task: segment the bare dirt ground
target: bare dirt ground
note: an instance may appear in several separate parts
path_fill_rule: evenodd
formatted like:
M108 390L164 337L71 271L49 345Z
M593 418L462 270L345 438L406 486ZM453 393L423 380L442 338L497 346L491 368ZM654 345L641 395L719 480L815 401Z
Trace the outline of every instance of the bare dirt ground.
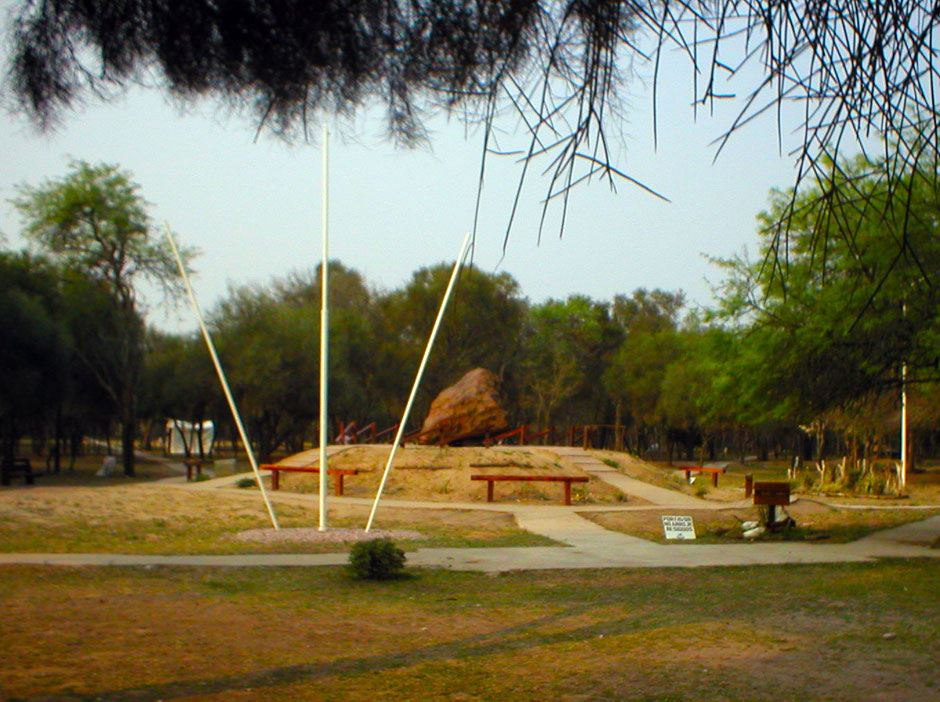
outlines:
M237 533L268 528L271 524L256 488L236 491L195 490L154 484L151 480L174 473L165 466L144 462L138 468L141 479L93 477L101 458L90 457L76 472L42 476L33 487L0 488L0 550L11 552L67 552L82 549L93 552L170 553L222 553L329 549L311 530L319 520L310 497L319 490L318 474L282 474L282 489L274 495L281 524L294 540L236 540ZM486 483L469 479L474 473L507 474L586 475L577 465L541 447L446 448L408 446L397 453L374 528L417 531L425 536L420 546L540 545L551 542L519 530L510 515L466 508L466 504L486 504ZM715 489L706 477L688 485L679 469L649 463L623 453L594 451L594 457L632 477L720 504L742 501L744 476L756 467L731 464ZM927 513L834 510L803 499L790 509L802 531L796 537L809 540L846 541L875 529L931 515ZM573 486L573 504L596 510L582 515L606 527L648 539L663 540L660 517L667 512L597 512L597 507L640 507L649 505L592 477L588 484ZM330 458L330 467L362 471L345 479L346 496L373 499L390 450L390 446L351 446ZM682 512L693 516L700 539L740 538L740 523L757 516L754 508L741 510ZM940 502L940 469L911 475L909 497L903 500L841 499L851 506L905 506ZM503 504L561 504L562 485L548 482L514 483L497 484L496 501ZM329 526L335 529L363 529L370 510L365 505L330 502ZM460 509L434 510L407 509L393 505L398 500L460 504ZM316 464L318 451L292 456L286 463ZM784 468L759 468L765 477L785 478Z
M4 699L73 701L363 702L409 700L544 702L616 702L622 700L689 702L768 702L807 700L935 702L940 688L936 667L940 594L935 561L889 561L881 563L681 570L548 571L499 576L426 570L400 582L366 583L350 581L341 569L52 568L17 566L0 568L5 608L0 645L9 664L0 667L0 694Z
M421 571L402 581L380 584L351 582L340 568L297 569L79 568L0 566L4 605L0 647L10 665L0 666L0 699L256 701L511 700L515 702L649 700L776 702L781 699L935 702L940 686L936 672L940 562L925 559L858 564L679 570L554 571L498 575ZM35 486L0 489L0 546L5 550L118 551L215 553L246 548L232 535L266 527L266 515L256 490L218 492L88 476L41 477ZM538 449L420 449L403 451L391 479L394 498L483 503L486 485L469 481L470 472L548 471L579 475L581 470ZM416 530L454 544L471 541L525 545L510 516L469 509L413 510L391 507L380 509L381 527ZM693 494L705 487L707 500L740 499L738 468L723 476L719 488L684 484L678 473L618 454L598 454L632 476ZM356 447L336 457L334 465L372 470L347 479L349 494L373 495L388 446L365 452ZM306 475L278 496L279 513L286 528L309 529L316 518L291 490L315 490L316 476ZM561 486L537 483L518 493L498 491L498 500L558 504ZM644 528L617 520L646 520L659 533L658 511L625 514L603 512L595 517L610 528ZM832 515L855 515L804 500L792 509L800 521L820 525ZM615 505L624 498L592 480L575 505ZM362 525L367 508L346 505L331 509L331 522L344 528ZM735 513L695 511L696 525L709 519L737 521ZM328 546L286 543L265 548L297 551ZM933 494L917 492L911 502Z
M909 510L897 508L863 510L832 507L812 499L802 498L778 512L778 517L790 516L795 523L791 528L774 533L764 533L759 537L763 540L771 539L827 543L846 543L878 530L890 528L940 514L940 509ZM744 538L745 524L758 518L758 512L755 507L712 510L682 509L682 515L692 517L697 541L709 543L739 541ZM676 508L663 508L634 512L583 512L582 516L608 529L662 543L677 544L684 542L665 540L661 520L663 516L676 514Z
M491 448L408 446L398 450L384 490L384 496L395 499L437 502L486 502L486 481L471 481L472 474L588 476L585 472L572 463L545 449L537 447L495 447ZM345 477L345 495L352 497L374 497L382 476L390 450L390 446L352 446L329 458L330 468L360 470L359 475ZM560 503L563 488L561 484L540 482L522 483L507 482L498 486L499 502ZM628 497L606 483L593 479L582 487L575 483L572 490L573 502L582 504L624 503ZM281 476L281 489L303 493L317 493L319 484L319 474L285 473ZM317 465L318 451L312 450L284 459L285 465Z
M278 539L245 540L238 535L255 530L270 530L270 519L258 490L193 490L181 485L172 486L148 483L116 484L110 479L98 487L85 485L16 487L0 489L0 551L28 553L61 552L174 554L205 553L319 552L345 549L332 538L295 538L300 534L310 534L319 521L315 500L302 499L287 492L272 493L282 531L295 535L294 541ZM521 546L546 545L552 542L519 529L510 514L468 509L414 510L384 504L377 514L374 530L406 530L412 533L398 536L416 546ZM369 514L369 506L345 504L330 502L328 517L331 533L343 530L363 530ZM414 531L423 536L412 541Z

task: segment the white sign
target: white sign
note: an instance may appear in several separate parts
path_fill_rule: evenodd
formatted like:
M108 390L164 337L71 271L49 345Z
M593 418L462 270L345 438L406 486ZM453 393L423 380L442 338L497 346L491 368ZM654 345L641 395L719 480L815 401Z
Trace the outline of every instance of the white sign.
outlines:
M693 540L696 538L692 516L673 516L663 515L662 520L663 528L666 539Z

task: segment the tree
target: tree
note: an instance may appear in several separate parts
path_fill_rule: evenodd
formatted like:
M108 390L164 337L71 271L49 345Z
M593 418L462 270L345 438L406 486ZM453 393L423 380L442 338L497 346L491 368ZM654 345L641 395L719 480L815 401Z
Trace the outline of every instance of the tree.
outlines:
M0 437L0 456L5 459L14 457L16 443L27 425L34 427L46 425L54 408L61 405L67 392L70 343L68 331L57 313L62 301L54 270L48 263L25 254L1 252L0 257L0 328L6 330L6 339L0 346Z
M143 434L147 443L154 436L153 427L155 423L162 434L165 420L182 419L197 426L214 417L218 427L218 416L225 416L227 409L212 363L201 335L171 335L151 328L147 330L144 362L141 374L139 406L140 416L146 423ZM188 457L196 453L202 459L210 446L188 445L184 444L184 451ZM202 432L197 432L198 442L202 440Z
M548 157L552 196L596 175L614 179L626 176L613 163L609 148L621 124L621 67L650 56L657 71L661 52L678 47L691 63L691 102L700 105L727 97L719 79L737 73L750 83L743 106L725 136L787 100L806 107L800 174L813 173L821 155L836 154L846 133L862 142L871 132L896 133L918 109L928 116L919 126L923 134L936 135L940 126L933 99L939 74L933 54L940 15L932 4L906 0L854 3L831 0L780 3L773 0L656 0L493 0L473 3L430 0L289 0L221 3L211 0L169 3L146 0L22 0L12 16L11 89L21 106L45 126L85 95L110 95L146 78L184 101L207 95L253 112L259 125L283 134L306 133L307 120L321 109L345 113L378 101L386 106L391 131L407 142L423 137L422 116L436 109L460 110L490 125L504 106L530 128L527 158ZM900 153L904 160L915 158L918 146L907 141ZM487 146L496 135L487 127Z
M93 165L77 160L68 175L36 186L20 185L13 203L25 223L24 235L39 250L47 253L66 269L80 271L95 281L94 285L109 305L114 323L109 329L99 324L90 325L95 334L81 359L119 410L124 473L129 476L134 475L134 442L137 414L137 391L143 351L143 323L136 285L143 280L157 283L169 294L178 292L181 281L175 261L168 246L154 228L146 212L146 205L129 174L112 165ZM187 259L193 254L183 251Z
M585 424L595 422L602 369L605 358L616 346L615 329L610 323L606 305L596 302L585 296L574 295L564 300L550 300L531 308L525 338L525 352L521 365L521 380L519 384L537 423L544 428L554 421L560 408L565 405L569 417L579 416Z
M257 442L259 455L265 460L281 447L299 451L317 420L319 401L320 267L315 271L293 273L266 286L243 287L232 290L211 315L211 324L220 356L252 439ZM369 419L381 413L382 403L377 397L376 368L382 355L376 348L370 317L371 295L359 273L336 262L330 262L330 383L329 419L334 426L340 421Z
M913 167L898 171L891 161L858 158L830 165L831 176L824 189L795 196L792 192L773 192L770 210L761 216L764 247L760 262L741 257L722 263L731 274L722 291L722 317L733 322L740 338L736 352L727 354L727 365L740 385L736 414L752 425L784 421L809 426L822 439L824 426L842 426L847 442L865 441L856 418L860 406L876 407L885 391L897 398L902 364L908 368L908 383L918 385L936 381L940 329L940 294L936 283L940 268L940 194L934 185L936 166L932 154ZM792 209L790 243L786 276L777 275L765 255L777 233L776 224L782 209ZM829 241L821 250L817 242Z
M319 321L317 306L283 301L268 289L257 287L243 287L232 291L211 315L214 340L250 437L257 445L260 460L267 461L279 446L295 437L302 437L317 418Z
M680 292L673 293L660 290L637 289L631 297L617 295L611 305L611 316L623 333L623 341L611 356L603 375L604 386L611 397L617 404L619 418L624 408L632 421L637 445L646 443L643 437L646 432L659 424L661 417L657 412L666 368L680 356L681 340L679 332L679 316L684 304L684 295Z
M505 381L510 380L510 370L521 352L520 334L523 327L526 308L516 281L508 273L488 274L471 265L462 270L441 326L422 384L424 399L427 403L438 393L475 367L486 367ZM389 366L395 369L401 391L397 404L400 412L423 354L453 269L449 263L418 269L402 289L393 291L378 301L380 312L380 343L389 357ZM420 415L423 408L418 408L415 414ZM388 349L389 343L398 348Z

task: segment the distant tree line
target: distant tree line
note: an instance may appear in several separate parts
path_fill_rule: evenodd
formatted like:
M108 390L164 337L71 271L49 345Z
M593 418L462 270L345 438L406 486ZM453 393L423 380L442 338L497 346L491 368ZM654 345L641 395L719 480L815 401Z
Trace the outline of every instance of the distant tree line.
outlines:
M640 289L602 301L579 295L537 302L527 300L510 274L464 269L434 350L411 422L417 428L434 396L473 367L485 367L499 375L512 425L624 427L592 435L592 442L622 440L629 451L665 457L698 448L698 458L747 455L819 457L826 453L871 458L896 450L901 369L911 397L912 421L922 454L935 453L940 425L940 301L933 280L940 267L940 202L931 162L893 171L887 162L860 159L831 166L835 190L806 193L804 201L787 192L773 193L761 232L763 248L754 262L743 256L715 262L726 270L715 309L690 311L681 292ZM15 202L23 215L30 251L0 251L0 321L7 337L0 347L0 434L4 455L13 455L21 438L31 437L55 465L80 450L83 439L121 436L125 452L137 442L151 443L169 417L195 422L215 420L223 436L235 436L202 338L147 328L134 292L135 276L148 272L173 293L179 282L141 209L136 186L117 168L76 163L68 178L21 190ZM250 434L262 458L311 446L317 434L320 271L295 272L264 285L235 287L207 314L209 326ZM331 266L330 433L334 437L341 421L386 428L398 421L451 270L447 263L420 269L400 288L379 291L353 269L335 261ZM782 207L792 208L787 259L771 257ZM848 225L857 233L851 238L833 237L821 262L816 240ZM897 208L876 205L888 182ZM136 255L117 267L118 255Z

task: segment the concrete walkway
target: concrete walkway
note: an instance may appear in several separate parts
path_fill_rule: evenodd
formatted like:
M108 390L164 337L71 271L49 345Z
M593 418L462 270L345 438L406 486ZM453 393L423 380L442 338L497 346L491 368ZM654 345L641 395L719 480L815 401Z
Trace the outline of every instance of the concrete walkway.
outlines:
M826 545L801 542L764 542L725 544L697 544L689 542L664 545L610 531L581 516L578 512L599 511L628 511L669 508L684 509L717 509L735 506L700 499L647 484L624 475L579 449L558 448L552 450L597 478L609 483L629 496L643 498L651 506L609 505L598 507L517 504L513 503L434 503L383 499L381 506L429 510L456 509L496 511L513 514L520 528L556 541L560 546L501 548L427 548L408 553L408 565L485 572L581 568L641 568L763 565L793 563L859 562L888 557L913 558L940 558L940 550L930 547L940 536L940 516L880 532L851 543ZM0 564L20 563L57 565L265 567L342 565L349 561L346 553L328 554L290 554L175 556L104 554L0 554ZM245 474L186 484L185 478L169 478L161 484L176 489L217 490L246 495L233 485ZM318 496L279 493L271 493L274 501L316 504ZM371 499L330 497L332 503L371 505Z
M613 486L628 496L639 498L655 505L701 509L712 509L715 503L663 488L657 487L625 475L618 470L605 464L583 449L571 447L553 447L549 449L596 478Z
M696 567L711 566L746 566L797 563L863 562L881 558L940 558L940 550L928 547L940 534L940 517L884 531L848 544L828 545L773 542L710 545L690 543L663 545L607 531L582 519L561 515L556 519L541 515L531 518L523 514L523 522L530 527L544 528L564 540L569 546L502 548L429 548L407 553L407 561L410 566L448 568L458 570L488 572L555 569ZM309 567L343 565L349 561L346 553L327 554L288 554L173 556L110 554L0 554L0 564L35 564L69 566Z

